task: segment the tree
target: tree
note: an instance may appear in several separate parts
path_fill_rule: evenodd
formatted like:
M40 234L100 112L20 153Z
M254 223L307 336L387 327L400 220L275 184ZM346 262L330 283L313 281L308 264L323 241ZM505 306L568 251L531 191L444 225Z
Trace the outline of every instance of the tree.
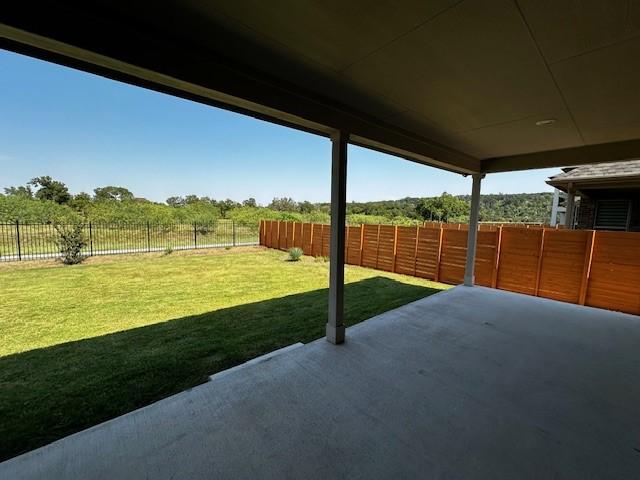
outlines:
M29 185L26 186L10 187L4 189L5 194L9 196L18 196L28 198L33 198L33 191Z
M225 199L227 200L217 202L217 206L219 207L221 214L222 218L226 218L227 212L236 207L240 205L236 202L230 199Z
M295 201L290 198L284 197L282 198L274 198L270 204L269 204L268 208L279 211L297 211L297 205Z
M125 187L109 186L105 186L94 189L94 199L97 201L118 201L133 200L134 196L132 192Z
M242 204L245 207L257 207L257 203L255 199L256 198L251 197L243 201Z
M467 203L460 199L445 192L439 197L421 199L416 207L416 211L426 220L435 220L447 222L451 219L467 214L469 208Z
M174 196L167 198L166 202L169 206L173 207L177 207L184 206L186 202L184 198L180 196Z
M66 185L59 181L55 180L49 176L34 177L28 184L33 186L38 189L35 193L35 198L42 200L49 200L62 205L66 204L71 200L71 196Z
M77 193L70 201L68 205L77 211L83 213L85 213L91 203L91 197L88 193L84 192Z
M185 204L190 205L195 204L200 202L199 196L191 194L185 197Z
M310 213L314 211L315 209L315 205L308 201L304 201L299 203L298 204L298 210L302 213Z

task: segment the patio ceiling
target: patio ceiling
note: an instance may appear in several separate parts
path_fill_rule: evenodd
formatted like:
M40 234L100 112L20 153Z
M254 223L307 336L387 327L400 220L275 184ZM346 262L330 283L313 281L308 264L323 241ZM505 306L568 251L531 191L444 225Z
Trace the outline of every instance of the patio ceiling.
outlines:
M640 2L621 0L602 2L576 2L568 0L413 0L393 1L281 0L274 2L250 0L139 2L11 2L0 15L0 34L2 47L133 83L326 135L336 129L349 132L351 142L462 173L504 171L626 159L640 156Z

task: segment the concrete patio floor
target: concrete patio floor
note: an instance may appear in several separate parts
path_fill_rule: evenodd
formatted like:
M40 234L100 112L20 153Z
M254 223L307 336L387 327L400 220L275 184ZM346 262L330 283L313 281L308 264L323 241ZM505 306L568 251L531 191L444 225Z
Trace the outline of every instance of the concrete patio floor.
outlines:
M349 329L345 345L334 346L323 339L215 376L210 382L0 464L0 479L74 479L347 478L608 479L640 478L640 318L479 287L458 287L383 314Z

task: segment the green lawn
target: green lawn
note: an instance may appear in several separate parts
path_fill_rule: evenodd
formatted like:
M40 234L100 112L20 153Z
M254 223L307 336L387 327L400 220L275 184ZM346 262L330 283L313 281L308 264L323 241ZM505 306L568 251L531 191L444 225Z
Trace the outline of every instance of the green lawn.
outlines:
M89 259L84 265L68 267L49 265L3 265L0 274L0 459L5 459L206 381L209 375L275 349L300 341L307 342L323 336L327 307L328 263L306 257L299 263L285 262L285 252L255 249L249 252L226 251L139 255ZM415 278L350 266L346 272L346 319L350 325L406 303L437 292L448 286Z

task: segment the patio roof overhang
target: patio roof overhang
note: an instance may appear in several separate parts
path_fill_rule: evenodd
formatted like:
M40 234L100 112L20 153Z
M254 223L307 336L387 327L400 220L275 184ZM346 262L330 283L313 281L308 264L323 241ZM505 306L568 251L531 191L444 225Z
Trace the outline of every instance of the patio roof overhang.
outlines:
M534 0L460 1L456 0L388 2L284 0L280 2L172 0L168 2L13 2L0 13L0 45L4 48L327 136L337 130L348 132L350 142L460 173L495 172L619 160L640 156L640 100L640 62L640 10L627 6L627 2L555 3L553 8Z

